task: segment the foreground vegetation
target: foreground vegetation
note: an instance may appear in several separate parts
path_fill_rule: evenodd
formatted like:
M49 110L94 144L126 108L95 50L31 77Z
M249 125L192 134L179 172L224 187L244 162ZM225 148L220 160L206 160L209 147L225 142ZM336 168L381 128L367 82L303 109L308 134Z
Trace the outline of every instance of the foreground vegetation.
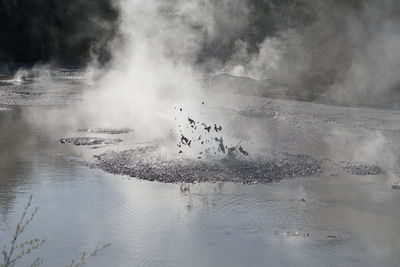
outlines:
M34 251L39 249L45 244L46 240L37 238L29 240L24 241L20 241L21 236L32 221L37 213L39 207L35 207L33 211L30 213L31 204L33 195L31 195L17 224L8 246L4 246L2 253L2 262L0 265L2 267L11 267L16 266L19 260L33 253ZM100 247L96 247L94 250L87 252L83 252L81 257L79 259L75 259L70 262L71 263L65 266L69 267L78 267L82 266L92 257L96 255L101 251L106 248L110 246L110 244L106 244ZM44 259L40 257L37 257L30 266L33 267L43 265Z

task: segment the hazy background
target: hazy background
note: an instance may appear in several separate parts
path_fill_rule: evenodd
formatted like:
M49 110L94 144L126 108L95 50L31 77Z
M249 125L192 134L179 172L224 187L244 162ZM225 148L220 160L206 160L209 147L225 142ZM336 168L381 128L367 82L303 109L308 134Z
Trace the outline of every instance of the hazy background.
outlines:
M107 61L110 57L107 47L108 43L115 37L118 20L118 11L113 5L113 1L107 0L73 0L69 1L55 0L1 0L0 5L0 61L11 62L34 63L40 61L54 61L61 64L73 65L84 64L91 60L94 53L101 61Z
M69 1L51 0L30 1L26 0L1 0L0 5L0 62L49 63L72 66L103 65L111 62L111 67L120 66L126 56L130 57L143 49L149 50L147 58L157 65L163 60L167 69L178 65L195 72L195 76L213 73L225 72L238 76L243 76L263 81L271 85L289 87L291 95L301 99L334 99L339 103L348 101L365 103L378 100L387 101L398 97L400 77L400 25L399 20L400 2L393 0L374 1L370 0L202 0L195 1L167 0L163 1L109 0L73 0ZM125 61L125 68L132 68Z
M92 54L97 55L105 61L109 58L108 48L109 42L117 36L120 14L120 8L131 1L89 0L73 0L69 1L51 0L41 0L37 1L19 0L8 1L2 0L0 4L0 60L5 61L32 62L53 60L60 63L79 64L87 62ZM351 13L356 17L364 12L364 4L373 4L368 1L356 0L349 1L287 0L255 0L239 1L235 0L227 1L204 0L195 2L200 14L193 13L191 17L196 19L183 21L194 30L201 31L205 36L197 53L196 61L201 62L214 58L223 63L231 60L232 55L237 52L238 41L245 42L249 53L257 52L261 43L269 36L275 36L290 28L295 29L300 34L308 34L306 28L318 20L326 21L324 27L316 27L313 32L313 41L320 41L319 35L324 34L342 32L343 36L347 32L342 28L346 22L346 17ZM168 6L169 9L160 10L160 14L167 14L171 8L180 9L184 2L173 0L163 1L164 7ZM390 5L390 10L395 13L392 7L394 0ZM380 3L379 8L385 6Z

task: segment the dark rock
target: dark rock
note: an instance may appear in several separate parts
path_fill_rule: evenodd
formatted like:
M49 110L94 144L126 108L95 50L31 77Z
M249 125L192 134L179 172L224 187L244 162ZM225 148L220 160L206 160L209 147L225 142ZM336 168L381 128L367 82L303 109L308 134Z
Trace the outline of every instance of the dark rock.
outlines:
M183 135L181 133L181 143L186 145L190 146L190 142L188 138L187 138Z
M189 116L188 118L189 124L194 125L195 127L196 123L193 119L192 120Z
M202 123L202 126L204 126L204 129L209 133L211 129L212 126L211 125L209 126L204 123Z
M220 138L215 138L215 140L218 144L218 150L225 154L225 147L223 142L223 138L222 137Z
M239 146L238 151L239 149L239 152L246 156L250 155L249 154L248 152L244 150L242 146Z
M215 124L214 123L214 128L215 132L217 132L222 131L222 126L218 126Z

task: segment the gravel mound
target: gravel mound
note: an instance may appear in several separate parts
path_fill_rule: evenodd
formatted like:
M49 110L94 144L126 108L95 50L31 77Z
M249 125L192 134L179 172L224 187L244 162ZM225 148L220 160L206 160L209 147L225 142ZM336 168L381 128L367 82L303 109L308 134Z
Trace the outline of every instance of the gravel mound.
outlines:
M379 166L375 165L371 165L363 163L358 163L345 161L341 161L340 164L344 170L352 175L361 175L365 176L366 175L379 175L384 173L384 170Z
M8 112L13 111L11 110L13 109L9 108L0 107L0 112Z
M120 128L122 129L116 128L83 128L76 130L79 132L91 133L102 134L110 134L115 135L120 134L124 134L132 132L134 130L127 128Z
M70 144L78 146L88 146L92 145L109 144L116 144L123 141L120 139L111 139L107 138L91 137L77 137L73 138L63 138L56 141L62 144Z
M108 152L94 157L98 160L95 164L97 167L107 172L120 175L125 175L141 179L168 183L185 182L211 182L222 181L246 183L268 183L278 181L286 178L303 177L316 175L321 172L321 161L305 154L283 154L279 157L275 159L267 159L262 157L258 157L254 159L244 158L246 159L233 158L196 160L180 158L169 158L158 153L158 149L154 147L144 147L118 152Z

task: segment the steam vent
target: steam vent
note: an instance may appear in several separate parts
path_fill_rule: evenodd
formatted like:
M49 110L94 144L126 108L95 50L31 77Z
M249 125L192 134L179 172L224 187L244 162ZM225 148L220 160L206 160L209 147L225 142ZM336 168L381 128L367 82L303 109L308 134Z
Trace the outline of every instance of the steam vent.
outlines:
M123 0L39 0L0 1L0 246L2 267L21 266L171 266L178 267L307 266L398 267L400 260L400 70L400 2L393 0L374 1L370 0Z

